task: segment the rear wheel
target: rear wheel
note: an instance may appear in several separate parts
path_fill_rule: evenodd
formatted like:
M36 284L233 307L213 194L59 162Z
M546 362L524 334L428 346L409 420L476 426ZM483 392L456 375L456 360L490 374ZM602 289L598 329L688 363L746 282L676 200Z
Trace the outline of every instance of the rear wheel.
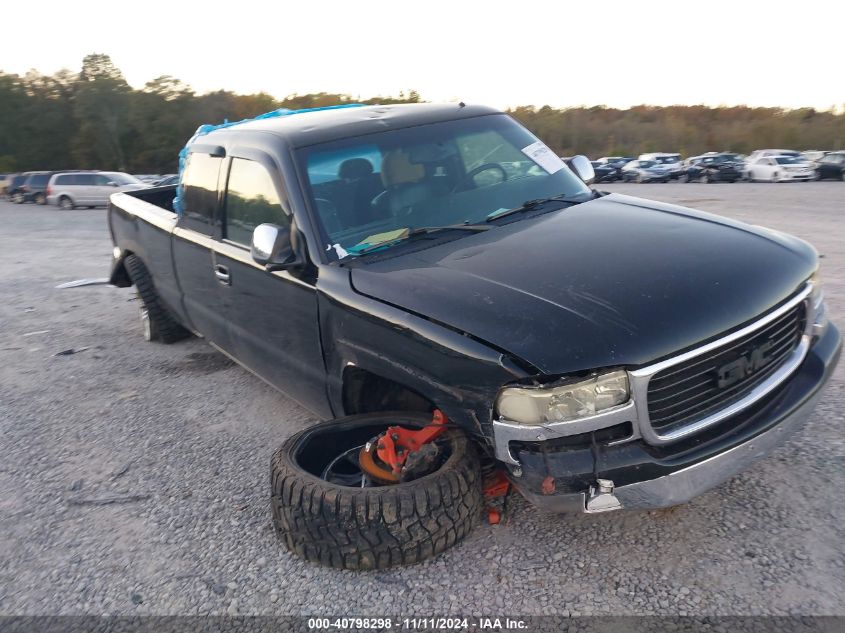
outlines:
M480 463L475 447L461 430L449 429L429 445L436 453L414 479L380 483L370 475L374 464L365 462L363 448L372 448L372 442L390 426L423 427L431 424L431 416L425 413L396 412L364 414L323 423L298 433L284 442L271 460L272 516L277 535L290 551L309 561L333 567L356 570L385 568L397 565L415 563L438 555L465 537L478 520L482 505Z
M60 209L65 210L74 210L75 206L71 198L67 196L62 196L59 200L59 205Z
M140 319L145 340L150 341L160 341L164 343L171 343L186 338L191 333L177 322L161 302L153 284L152 279L146 267L136 255L128 255L125 261L125 266L130 278L135 286L140 303Z
M44 194L42 193L37 193L34 198L34 202L39 205L45 205L46 203L46 198Z
M16 193L12 195L11 201L15 204L22 204L24 201L24 195L21 193Z

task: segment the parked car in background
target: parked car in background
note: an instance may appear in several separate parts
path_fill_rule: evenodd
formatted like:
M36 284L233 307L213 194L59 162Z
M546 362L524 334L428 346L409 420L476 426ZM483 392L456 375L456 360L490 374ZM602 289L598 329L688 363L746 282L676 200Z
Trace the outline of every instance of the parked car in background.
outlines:
M686 168L687 182L728 182L733 183L743 178L743 162L737 159L735 154L729 153L722 154L710 154L697 157L690 162Z
M668 167L652 160L634 160L625 165L622 169L623 182L636 182L640 183L653 182L660 182L667 183L671 178L670 171Z
M594 168L595 178L595 182L613 182L622 179L621 168L612 165L608 163L601 163L597 161L590 161Z
M0 197L5 195L6 190L9 182L13 178L14 174L0 174Z
M45 171L27 172L26 177L15 189L9 198L16 204L31 202L41 205L46 204L46 191L47 185L51 177L55 172Z
M620 169L630 162L637 159L632 156L608 156L599 158L594 161L603 164L607 164L616 167Z
M801 152L800 155L806 160L811 163L816 163L822 159L826 155L831 152L828 150L807 150Z
M142 174L140 175L131 175L135 178L144 183L152 185L163 178L158 174Z
M797 158L801 158L801 153L795 150L779 149L764 149L753 151L746 159L746 164L750 164L754 162L759 158L763 157L784 156L789 156Z
M815 177L817 180L831 178L845 181L845 151L835 151L827 154L818 161L815 165Z
M49 182L46 201L66 210L71 210L79 206L85 206L90 208L107 205L110 195L116 192L129 191L145 188L149 186L131 175L119 172L91 172L80 171L55 174Z
M28 176L29 172L11 174L6 184L5 195L7 199L11 200L18 191Z
M807 181L815 178L815 172L811 165L799 157L784 155L777 156L761 156L747 165L748 173L748 178L751 182L760 181L776 182L797 181Z
M153 186L165 186L178 184L179 178L178 174L168 174L153 183L152 182Z
M671 179L678 179L684 175L685 171L680 154L676 153L648 153L639 155L638 161L654 161L659 164L664 166L668 172Z

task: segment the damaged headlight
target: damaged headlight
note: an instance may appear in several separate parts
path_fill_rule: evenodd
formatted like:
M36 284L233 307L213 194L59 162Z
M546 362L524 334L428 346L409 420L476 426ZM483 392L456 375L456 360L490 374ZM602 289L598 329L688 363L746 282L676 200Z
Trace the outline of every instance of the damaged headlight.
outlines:
M498 414L505 420L528 425L537 425L575 420L593 415L627 402L631 396L627 372L619 370L563 385L551 387L509 387L501 390L496 403Z

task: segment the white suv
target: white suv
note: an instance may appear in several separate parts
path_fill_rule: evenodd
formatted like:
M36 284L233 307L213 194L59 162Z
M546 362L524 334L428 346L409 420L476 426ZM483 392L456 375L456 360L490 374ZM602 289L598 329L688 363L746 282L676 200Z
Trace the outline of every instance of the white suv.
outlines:
M47 204L54 204L65 210L70 210L79 206L86 206L90 208L107 205L111 194L118 192L141 189L150 186L127 174L119 172L64 172L53 175L47 186Z

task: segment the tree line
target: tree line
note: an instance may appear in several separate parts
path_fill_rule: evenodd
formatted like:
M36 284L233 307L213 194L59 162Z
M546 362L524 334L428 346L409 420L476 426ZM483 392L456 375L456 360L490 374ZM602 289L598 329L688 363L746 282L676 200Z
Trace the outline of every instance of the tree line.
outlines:
M0 172L64 168L124 170L133 173L175 173L178 152L200 124L245 119L278 108L297 109L349 103L414 103L422 100L414 89L395 97L354 98L350 95L326 93L294 95L279 100L266 93L243 95L223 90L199 95L177 78L164 76L151 80L139 89L133 89L107 54L86 55L78 74L65 69L50 76L31 71L22 76L0 71ZM793 110L774 108L683 106L656 107L642 105L623 110L601 106L560 109L524 105L509 111L560 155L582 153L592 157L604 155L634 155L649 151L673 151L689 155L711 150L730 150L747 153L758 147L779 147L799 149L842 149L845 145L845 114L808 108Z

